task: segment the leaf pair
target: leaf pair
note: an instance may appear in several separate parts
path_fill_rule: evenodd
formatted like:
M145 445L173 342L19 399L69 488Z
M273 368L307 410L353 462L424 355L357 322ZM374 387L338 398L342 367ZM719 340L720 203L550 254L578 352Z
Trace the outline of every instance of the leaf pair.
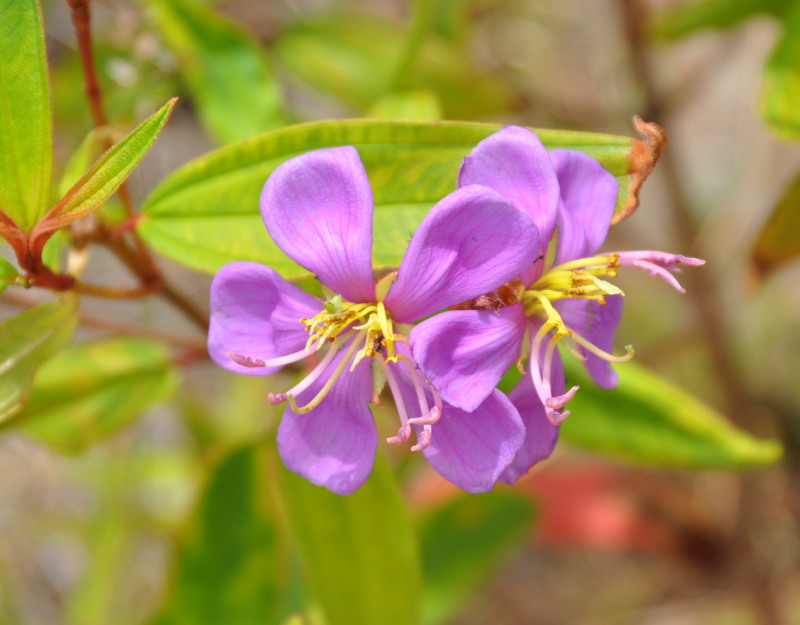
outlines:
M34 0L0 0L0 99L0 232L12 245L23 268L34 273L41 268L41 254L45 243L55 231L92 212L117 190L152 146L175 106L173 99L105 153L73 187L49 210L53 161L52 114L42 19L39 4Z

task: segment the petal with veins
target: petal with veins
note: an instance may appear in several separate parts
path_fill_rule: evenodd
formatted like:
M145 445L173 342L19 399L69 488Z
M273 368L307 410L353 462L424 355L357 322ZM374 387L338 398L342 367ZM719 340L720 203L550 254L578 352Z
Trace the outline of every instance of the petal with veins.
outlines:
M525 331L525 318L522 304L517 304L495 310L464 310L443 312L413 327L409 337L414 360L419 368L431 382L446 402L468 412L475 410L490 394L508 369L520 356L520 347Z
M541 242L538 231L530 219L490 188L473 185L455 191L435 205L414 234L399 268L396 282L392 285L385 302L395 321L408 323L430 315L437 311L493 291L516 276L535 259Z
M480 142L465 158L461 166L458 177L458 186L478 184L493 188L532 218L542 236L536 255L546 253L547 246L555 228L559 195L559 185L548 153L535 133L522 127L507 126Z
M316 275L322 283L352 302L369 302L375 300L374 282L371 259L372 243L373 197L366 172L355 148L348 146L316 150L291 159L279 166L268 179L261 194L261 212L269 234L287 256Z
M210 301L211 314L208 341L209 354L216 363L230 371L250 375L269 375L284 366L248 366L240 362L267 361L304 350L308 335L299 319L315 315L323 307L323 302L288 282L269 267L257 263L241 261L227 264L215 276L211 286Z
M312 482L341 495L351 494L366 481L372 469L378 442L376 427L368 405L372 395L372 382L369 361L361 361L352 372L345 371L319 405L309 413L297 414L287 405L278 430L278 446L280 455L286 467ZM340 353L330 364L327 372L308 389L298 395L297 402L301 405L311 400L321 388L344 355Z

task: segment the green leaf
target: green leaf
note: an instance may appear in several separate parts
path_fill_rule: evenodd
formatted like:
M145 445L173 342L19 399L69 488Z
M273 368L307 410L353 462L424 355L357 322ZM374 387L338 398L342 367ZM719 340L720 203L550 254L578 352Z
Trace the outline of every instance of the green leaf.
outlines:
M262 625L281 622L290 613L286 601L287 567L274 521L276 514L271 501L274 495L267 471L266 447L260 445L244 447L224 457L214 468L197 510L188 526L177 556L171 589L165 594L165 603L151 625Z
M118 189L148 152L168 120L177 101L174 97L160 109L102 155L82 178L77 182L48 214L37 229L40 232L48 232L60 228L93 211Z
M0 257L0 294L11 284L13 284L20 275L16 268L3 258Z
M0 324L0 422L4 421L22 408L28 389L39 366L64 348L70 343L77 324L77 298L72 296L67 297L34 307L16 316L6 320Z
M343 13L311 21L303 21L281 33L275 43L275 51L279 60L310 86L361 110L366 110L397 86L409 89L428 88L440 98L446 119L466 119L507 110L515 103L515 95L506 83L490 75L477 71L465 48L434 33L412 33L412 37L426 35L410 47L408 30L393 22L365 15ZM402 84L396 85L399 70L402 74Z
M796 0L701 0L703 1L679 4L657 15L649 27L650 34L656 39L668 41L678 39L705 29L720 29L729 28L755 16L767 14L780 15Z
M436 95L428 90L415 90L394 93L380 100L369 112L367 117L374 118L412 120L437 120L442 118L441 108Z
M310 483L285 469L280 472L288 523L295 535L309 587L324 614L327 625L419 625L420 570L416 546L402 498L393 477L379 457L372 474L366 484L350 496L340 496Z
M636 363L630 362L616 368L619 375L619 385L611 391L598 388L589 380L581 364L570 358L564 358L570 383L578 383L581 388L569 405L572 414L561 427L561 438L573 444L604 454L639 463L660 466L698 468L745 468L775 462L781 455L780 445L775 441L757 439L734 426L708 405Z
M43 28L39 3L35 0L0 0L0 208L13 218L23 231L29 232L48 208L53 157L51 107Z
M285 122L279 87L262 51L252 36L203 5L185 0L148 0L147 4L156 14L156 25L163 38L179 59L181 72L191 92L204 125L218 141L225 143L241 139L282 126Z
M800 175L786 189L755 241L752 253L752 260L759 274L764 276L783 264L796 259L800 256Z
M456 174L463 157L481 140L500 129L500 125L463 122L393 122L373 120L322 121L288 127L216 150L190 163L164 180L145 201L143 218L136 223L139 233L157 251L190 268L212 273L231 260L250 260L268 264L287 278L298 278L309 274L285 257L268 236L260 215L259 198L264 182L276 167L289 158L314 149L346 145L356 146L372 183L375 204L373 262L378 267L397 267L410 237L432 205L455 189ZM539 136L548 148L568 148L584 151L600 161L621 182L620 207L628 198L629 157L636 140L626 137L566 131L538 130Z
M57 188L58 199L67 194L70 190L88 170L102 150L101 146L105 140L111 141L111 130L108 126L101 129L95 128L86 135L77 148L71 155L67 161L58 183Z
M67 453L79 453L111 435L138 417L150 406L169 397L176 388L177 379L168 351L159 343L136 339L118 338L101 342L77 345L60 353L42 366L31 391L28 403L22 411L10 424L21 428L55 449Z
M480 584L490 577L497 565L517 547L529 532L533 518L533 508L530 501L509 492L497 491L491 493L461 496L445 505L423 520L420 529L421 549L425 592L423 598L423 624L430 625L445 622L465 606L470 595Z
M783 25L784 29L783 36L773 51L765 69L760 101L761 112L770 127L779 137L793 141L800 141L800 76L800 2L796 2L793 9L787 16Z

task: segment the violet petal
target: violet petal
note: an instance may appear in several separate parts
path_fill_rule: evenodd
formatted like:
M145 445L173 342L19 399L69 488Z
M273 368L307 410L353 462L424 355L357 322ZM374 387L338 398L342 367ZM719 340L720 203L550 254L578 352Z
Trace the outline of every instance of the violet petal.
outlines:
M559 195L559 185L548 153L535 133L522 127L507 126L480 142L463 161L458 176L458 187L473 184L479 184L493 188L530 216L542 236L536 255L546 253L546 248L555 228Z
M277 439L280 455L286 467L317 485L323 486L340 495L350 494L359 488L367 479L372 469L378 442L377 432L369 406L372 394L372 381L369 359L358 364L353 372L344 371L327 396L310 412L303 414L295 413L288 404L279 427ZM326 373L307 390L299 394L296 400L300 406L312 399L325 383L344 355L341 351L330 364Z
M261 197L261 212L269 234L287 256L316 275L322 283L352 302L369 302L375 300L374 281L371 261L373 206L372 192L366 172L355 148L347 146L312 151L286 161L275 170L266 182Z
M525 318L522 304L516 304L496 310L464 310L443 312L416 325L410 333L410 344L414 360L419 368L430 381L446 402L469 413L475 410L488 396L512 364L520 355L520 348L525 332Z
M607 296L605 305L593 300L577 299L565 299L554 303L555 307L561 315L568 327L572 329L605 352L612 353L614 346L614 337L624 309L624 297L620 295ZM609 362L587 351L578 346L581 355L585 356L584 366L596 384L606 389L612 389L617 385L618 375Z
M476 493L492 490L498 479L520 449L525 436L525 428L517 410L506 396L495 389L484 402L473 412L469 413L445 404L442 416L432 428L431 441L423 453L434 469L449 481L467 492Z
M619 188L616 178L605 169L598 161L583 153L570 150L554 150L549 155L558 179L561 201L558 218L559 233L556 263L594 255L606 238L614 211Z
M525 375L509 394L509 398L518 410L525 426L525 440L513 460L504 471L498 480L512 485L533 466L540 461L550 456L556 444L558 438L559 426L553 425L546 416L545 409L533 386L530 376ZM554 355L552 384L557 394L562 394L565 389L563 374L563 366L558 355Z
M208 352L216 363L230 371L250 375L267 375L279 370L282 366L250 367L238 364L227 354L231 352L250 360L269 360L303 350L309 336L300 320L317 314L323 308L323 302L288 282L269 267L254 262L238 261L223 266L213 279L210 292L210 324L208 338Z
M535 260L540 244L538 232L531 220L490 188L473 185L458 190L447 196L433 207L413 236L398 271L398 276L385 301L395 321L406 323L420 319L442 309L493 291L516 276Z

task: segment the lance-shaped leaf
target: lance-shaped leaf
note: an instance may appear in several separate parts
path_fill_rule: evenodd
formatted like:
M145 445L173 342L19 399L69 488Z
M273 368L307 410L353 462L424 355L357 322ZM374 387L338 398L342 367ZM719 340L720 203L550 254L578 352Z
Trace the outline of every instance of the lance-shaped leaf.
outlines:
M429 625L446 622L467 604L470 594L489 577L506 556L529 534L533 518L533 506L529 500L509 492L498 492L461 496L439 508L421 521L420 535L425 591L423 598L423 623Z
M336 495L286 470L281 471L282 490L289 526L294 532L310 590L324 615L326 625L419 625L420 570L417 550L410 524L401 496L393 477L379 457L370 479L354 494L347 496Z
M240 625L261 625L281 622L289 614L286 588L290 579L289 570L275 523L274 488L268 473L266 447L261 444L241 448L224 457L213 469L196 511L187 527L178 550L171 587L157 616L149 625L218 625L225 623Z
M773 210L769 218L756 239L752 253L752 260L758 273L764 276L777 267L800 257L800 176L798 176L788 188Z
M216 139L224 144L281 126L285 123L279 87L263 53L258 44L247 32L224 19L210 8L189 0L151 0L146 3L155 14L155 24L167 44L175 53L179 61L181 74L190 90L204 125Z
M52 170L52 133L51 106L42 22L39 3L35 0L0 0L0 207L24 232L29 232L46 211L49 200Z
M571 358L565 358L569 384L576 383L582 386L568 406L572 414L561 427L561 439L600 453L643 464L662 466L697 468L744 468L775 462L781 455L780 445L775 441L757 439L734 426L715 410L695 397L636 363L630 362L615 368L619 375L619 385L610 391L596 387L588 379L581 365Z
M216 150L184 166L161 183L145 201L143 217L136 228L152 247L175 261L210 274L232 260L250 260L268 264L289 279L309 275L283 255L268 236L259 211L259 197L264 183L273 170L287 159L313 149L350 145L356 147L369 175L375 200L373 262L378 267L397 266L411 235L432 206L455 188L456 174L462 160L479 141L500 129L500 125L463 122L403 122L379 120L337 120L291 126ZM641 182L640 169L652 168L651 151L641 140L619 136L539 129L538 134L547 147L582 150L600 161L621 182L618 209L627 211Z
M121 338L108 341L77 345L62 352L44 364L37 375L25 407L8 425L20 427L55 449L67 453L78 453L106 438L138 417L154 403L167 399L176 388L177 380L168 351L159 343L134 339Z
M174 97L129 134L106 151L80 180L71 188L34 229L33 237L47 237L50 232L57 230L98 208L104 201L118 189L148 152L168 120L177 101Z
M69 296L34 307L0 324L0 423L21 409L35 372L40 365L67 346L71 340L77 324L77 297Z
M783 25L783 36L772 53L765 68L760 104L762 114L773 131L780 137L794 141L800 140L800 75L800 3L794 2L792 11L785 17Z

